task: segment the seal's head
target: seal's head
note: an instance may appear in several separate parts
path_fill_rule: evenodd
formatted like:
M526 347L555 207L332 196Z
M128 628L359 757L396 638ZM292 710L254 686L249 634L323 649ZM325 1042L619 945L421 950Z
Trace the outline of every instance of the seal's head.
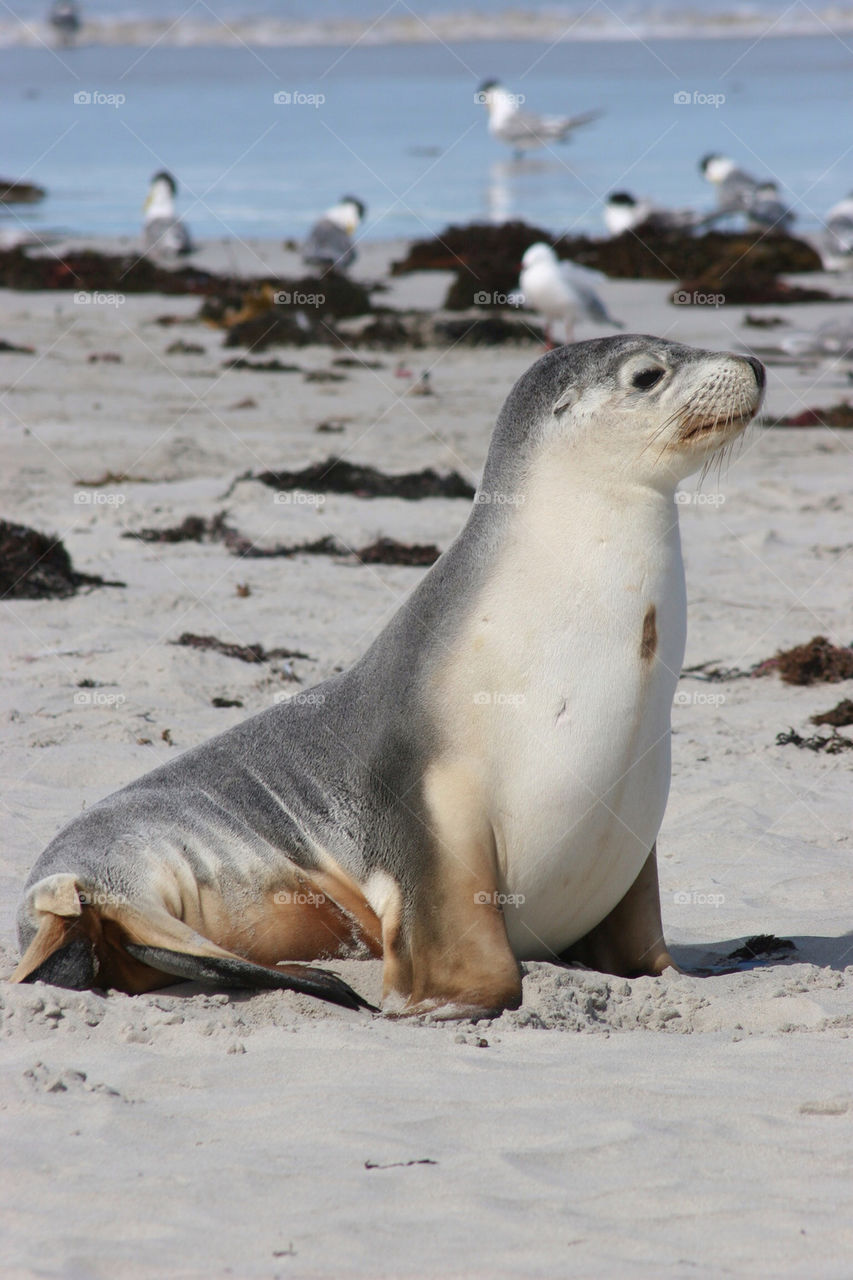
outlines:
M680 480L698 469L738 437L759 409L765 384L764 368L757 360L725 352L704 351L651 336L637 334L592 340L558 348L539 360L515 384L499 418L486 472L500 470L502 486L523 484L526 469L541 462L551 468L563 468L566 477L583 477L583 483L617 478L672 491Z

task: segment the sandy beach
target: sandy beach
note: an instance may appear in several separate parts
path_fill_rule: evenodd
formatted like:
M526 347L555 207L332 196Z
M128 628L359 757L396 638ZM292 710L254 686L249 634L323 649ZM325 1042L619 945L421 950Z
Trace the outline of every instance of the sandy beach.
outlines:
M673 714L673 786L659 845L665 931L683 972L633 980L527 964L522 1008L477 1025L394 1022L281 992L224 996L187 983L144 997L0 984L1 1268L4 1277L417 1277L692 1276L849 1277L853 1243L853 961L850 790L852 757L776 744L779 732L814 733L809 719L849 695L849 683L790 687L776 675L713 681L684 674ZM230 524L263 545L332 536L354 549L383 536L446 548L467 518L465 500L326 497L285 503L245 473L303 466L335 454L394 473L430 466L478 481L495 417L514 380L541 354L538 344L355 352L315 346L270 351L299 372L228 370L222 332L198 321L199 298L132 295L117 303L75 304L72 293L2 293L1 337L34 353L0 353L3 517L61 537L77 570L125 583L54 601L3 601L2 758L5 841L0 859L0 972L16 964L15 910L28 870L51 837L85 806L193 745L350 664L379 631L425 570L316 556L244 561L219 543L142 543L121 534L227 511ZM853 640L851 432L753 426L723 473L685 484L680 510L689 602L686 664L743 670L817 634L845 646ZM665 283L604 280L601 296L628 328L717 350L768 345L775 333L743 327L745 311L783 314L790 329L811 329L837 314L833 306L673 307ZM766 419L838 403L851 392L844 360L770 362ZM382 306L436 310L448 284L441 272L389 278L399 244L366 244L354 277L386 284ZM253 274L292 270L297 259L274 245L209 243L198 265ZM185 632L308 654L258 665L173 644ZM713 972L752 936L773 935L794 945L738 972ZM361 994L379 997L380 964L351 961L334 966ZM808 282L842 293L844 281L811 275ZM435 394L410 394L425 369ZM348 355L377 367L334 364Z

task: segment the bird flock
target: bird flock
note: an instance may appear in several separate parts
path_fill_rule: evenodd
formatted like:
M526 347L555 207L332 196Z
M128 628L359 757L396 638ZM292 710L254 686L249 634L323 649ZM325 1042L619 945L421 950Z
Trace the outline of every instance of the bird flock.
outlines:
M776 182L747 173L727 156L712 152L699 161L699 171L715 192L715 205L712 209L669 208L626 190L613 191L604 202L602 212L605 227L611 236L667 231L694 233L718 226L789 232L795 221L794 211L784 203ZM518 290L510 300L534 308L545 319L547 343L551 345L554 326L562 325L564 341L572 341L575 327L581 319L621 328L595 290L601 274L567 261L560 261L551 246L541 242L531 245L523 255ZM542 115L526 108L524 95L514 94L496 79L487 79L478 88L474 99L488 110L488 133L520 159L532 151L568 141L575 131L598 120L602 112L590 111L574 115ZM356 260L356 238L366 216L366 204L356 196L344 195L315 221L301 247L302 264L313 273L347 272ZM153 176L144 208L143 242L145 254L168 259L194 253L196 246L176 210L177 183L173 175L163 169ZM832 206L827 212L817 245L827 270L838 271L853 267L853 192ZM69 32L77 20L73 5L56 3L51 16L57 30Z

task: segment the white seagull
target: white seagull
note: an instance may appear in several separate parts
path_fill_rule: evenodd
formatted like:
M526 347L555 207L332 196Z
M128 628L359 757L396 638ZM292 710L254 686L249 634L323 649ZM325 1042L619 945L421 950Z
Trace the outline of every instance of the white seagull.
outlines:
M352 238L357 231L366 213L366 207L362 201L353 196L344 196L338 203L327 210L311 229L302 248L302 258L305 265L324 271L335 270L344 271L349 268L355 259L356 253Z
M562 116L540 116L521 108L519 97L511 93L497 80L487 80L481 84L476 94L476 100L487 107L489 115L489 131L495 138L511 147L517 155L552 143L565 141L574 129L596 119L601 115L601 111L592 111L574 117Z
M551 326L559 321L565 326L565 342L573 342L575 325L582 319L619 328L625 326L609 314L605 305L592 286L592 282L602 279L601 274L567 261L560 261L552 248L539 241L528 248L522 258L519 288L523 301L543 316L546 322L546 344L549 348L554 345L551 335Z
M160 171L153 176L144 206L145 216L143 235L145 253L154 256L174 257L194 252L195 248L186 227L176 214L174 199L177 191L177 185L172 175L166 171Z

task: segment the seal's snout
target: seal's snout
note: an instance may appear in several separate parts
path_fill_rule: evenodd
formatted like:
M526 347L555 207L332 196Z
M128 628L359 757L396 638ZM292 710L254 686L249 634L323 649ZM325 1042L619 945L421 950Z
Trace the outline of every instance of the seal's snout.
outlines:
M744 359L751 366L759 392L763 392L766 385L766 372L764 367L759 360L752 356L748 356Z
M698 367L702 375L698 383L688 387L686 401L681 412L677 417L678 427L675 439L678 446L687 444L700 446L703 452L720 448L743 430L758 412L765 391L766 377L764 366L754 357L723 353L719 355L708 353L707 359L703 358Z

